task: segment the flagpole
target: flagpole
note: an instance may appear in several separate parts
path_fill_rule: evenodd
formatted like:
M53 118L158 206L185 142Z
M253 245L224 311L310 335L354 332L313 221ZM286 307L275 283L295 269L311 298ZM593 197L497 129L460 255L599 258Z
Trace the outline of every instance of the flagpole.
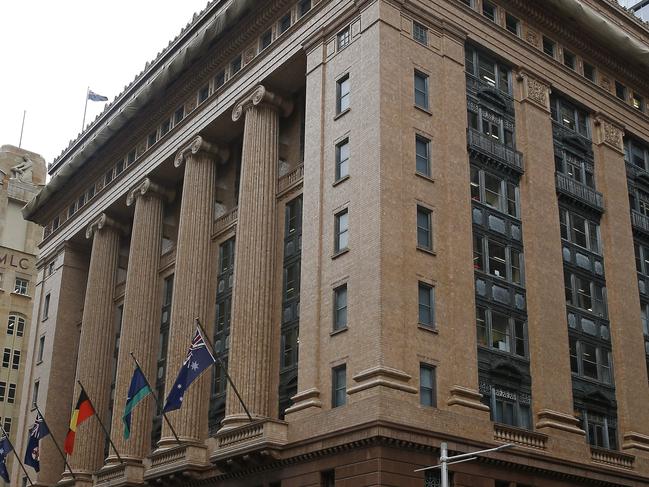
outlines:
M142 372L142 375L147 385L151 391L151 395L153 396L154 400L164 419L167 423L175 439L179 445L182 444L176 432L166 414L163 408L155 391L149 382L137 359L131 351L130 354L133 359L135 363L137 368Z
M232 387L234 392L242 406L250 422L254 421L246 405L238 391L227 370L222 361L218 356L218 354L213 344L207 335L198 318L195 318L195 320L202 333L204 338L209 345L213 352L213 356L218 362L220 366L223 370L225 374L228 381Z
M24 110L22 122L20 135L19 146L17 147L21 148L23 135L25 119L26 115L26 110Z
M65 464L67 468L70 472L74 480L76 480L76 477L63 452L60 448L56 440L52 431L49 427L43 413L39 408L37 404L35 404L37 412L41 417L49 432L50 432L50 436L55 445Z
M0 429L1 429L8 442L12 448L12 450L21 467L22 470L29 481L30 485L32 486L34 485L29 475L26 470L26 469L19 456L14 446L10 440L9 436L2 425L0 425Z
M85 126L85 122L86 116L87 106L89 91L89 87L88 85L87 90L85 102L83 119L82 124L82 133L83 131Z
M101 421L99 412L96 409L90 398L90 397L79 379L77 381L80 386L82 390L88 398L88 400L94 411L95 415L109 442L115 452L118 459L120 463L124 463L111 438L110 435L102 421Z

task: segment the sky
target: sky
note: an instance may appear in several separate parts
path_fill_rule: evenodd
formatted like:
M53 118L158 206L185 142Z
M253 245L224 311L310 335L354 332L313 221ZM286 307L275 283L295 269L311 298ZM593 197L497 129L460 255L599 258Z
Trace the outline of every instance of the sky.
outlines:
M81 131L87 87L112 101L135 77L180 31L191 19L194 13L203 10L208 0L0 0L0 144L19 145L23 112L26 113L21 147L42 155L48 163L53 161ZM86 124L92 121L103 109L106 103L88 101Z

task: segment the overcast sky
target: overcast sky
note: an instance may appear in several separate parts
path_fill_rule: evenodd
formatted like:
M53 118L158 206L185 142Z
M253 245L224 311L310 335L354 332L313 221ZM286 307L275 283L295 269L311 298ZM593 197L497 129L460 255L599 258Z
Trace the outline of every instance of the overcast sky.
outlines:
M208 0L113 0L109 1L87 0L0 0L0 144L19 145L23 110L27 110L21 147L42 154L47 162L51 162L81 130L86 92L87 88L112 100L168 43L191 20L193 13L203 10ZM86 123L90 122L103 110L105 103L88 101Z

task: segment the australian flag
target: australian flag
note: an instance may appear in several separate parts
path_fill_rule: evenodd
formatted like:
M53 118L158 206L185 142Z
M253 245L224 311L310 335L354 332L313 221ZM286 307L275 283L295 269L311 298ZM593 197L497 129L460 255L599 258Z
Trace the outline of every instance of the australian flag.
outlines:
M190 384L194 381L206 370L215 363L215 359L211 352L206 345L204 338L198 326L186 357L182 365L175 382L167 397L164 409L164 413L179 409L182 405L184 395Z
M50 434L48 427L40 413L38 412L34 423L29 432L29 437L25 454L24 463L33 467L36 472L39 472L40 468L40 463L39 459L40 449L39 443L41 439Z
M13 448L7 436L5 434L0 440L0 476L4 481L8 483L10 482L9 475L6 465L6 458L11 451L13 451Z

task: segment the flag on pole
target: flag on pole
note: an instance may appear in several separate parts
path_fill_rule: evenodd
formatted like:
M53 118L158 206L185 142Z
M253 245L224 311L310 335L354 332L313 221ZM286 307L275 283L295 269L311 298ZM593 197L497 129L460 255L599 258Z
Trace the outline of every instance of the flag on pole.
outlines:
M125 407L124 413L122 417L124 424L124 438L127 439L130 437L131 414L136 405L140 403L146 396L152 393L152 391L142 371L139 366L136 366L131 380Z
M98 102L104 101L108 101L108 99L106 96L100 95L96 93L91 90L88 90L88 92L87 99L93 101L100 101Z
M39 456L40 452L39 443L41 439L50 434L48 427L40 413L38 412L34 423L29 432L29 437L27 447L25 454L24 463L33 467L36 472L39 472L40 466Z
M9 475L6 465L6 458L10 452L14 450L7 436L5 434L0 440L0 476L4 481L8 483L10 482Z
M82 389L76 406L71 418L70 423L69 430L66 436L64 446L64 451L68 454L72 455L74 447L75 436L78 425L79 425L86 420L96 414L94 409L84 389Z
M216 361L214 357L206 345L204 338L198 326L185 359L178 374L177 378L168 395L166 401L164 408L164 413L178 409L182 406L183 397L190 384L195 380Z

